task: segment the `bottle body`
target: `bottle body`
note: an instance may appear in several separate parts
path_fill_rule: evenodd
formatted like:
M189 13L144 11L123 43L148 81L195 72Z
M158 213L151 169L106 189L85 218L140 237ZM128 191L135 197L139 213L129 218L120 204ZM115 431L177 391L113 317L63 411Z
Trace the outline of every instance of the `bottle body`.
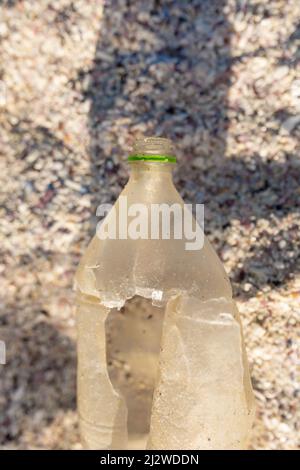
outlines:
M106 365L105 330L105 323L109 310L91 299L78 295L77 304L77 322L78 340L77 345L78 357L77 386L79 423L83 447L91 450L104 449L124 449L127 445L127 412L124 399L114 389L110 381Z
M252 390L247 361L243 344L241 328L234 302L223 298L201 301L189 296L179 296L168 303L161 344L162 350L160 360L159 375L153 401L150 436L148 443L148 449L221 450L246 450L254 412Z
M163 313L152 333L159 335L159 346L155 353L146 355L149 365L156 354L158 364L144 368L152 370L150 380L152 389L150 415L150 427L147 445L149 449L245 449L254 414L254 404L251 385L239 316L233 300L229 281L221 263L206 238L200 251L186 250L186 239L139 239L121 238L100 240L95 236L82 259L76 275L76 286L78 293L78 402L82 436L85 447L93 449L124 449L128 447L128 405L121 387L113 383L108 371L106 336L107 318L114 309L122 309L128 299L138 296L148 299ZM131 177L121 196L126 198L128 208L136 203L142 204L150 213L153 204L180 205L184 204L173 184L170 163L138 162L132 165ZM114 207L118 220L123 209L120 197ZM137 330L131 342L135 344L141 332ZM139 356L133 345L130 357Z

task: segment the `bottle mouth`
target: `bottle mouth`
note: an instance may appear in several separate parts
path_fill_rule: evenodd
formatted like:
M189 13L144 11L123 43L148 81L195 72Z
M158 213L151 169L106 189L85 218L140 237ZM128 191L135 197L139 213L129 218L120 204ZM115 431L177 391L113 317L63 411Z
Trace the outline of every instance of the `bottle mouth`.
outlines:
M176 158L173 145L170 140L165 138L148 137L136 140L133 146L132 153L128 156L128 162L144 161L149 162L176 163Z

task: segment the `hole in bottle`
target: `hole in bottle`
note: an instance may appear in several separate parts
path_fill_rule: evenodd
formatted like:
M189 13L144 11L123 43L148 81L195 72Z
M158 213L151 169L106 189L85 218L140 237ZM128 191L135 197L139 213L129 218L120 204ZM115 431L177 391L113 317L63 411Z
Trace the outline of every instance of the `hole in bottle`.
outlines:
M128 449L141 449L145 448L150 426L151 412L154 388L158 371L158 367L161 337L165 309L152 305L151 300L136 296L126 302L122 310L111 309L106 321L106 347L107 367L110 380L113 386L125 399L128 411L127 425L128 431Z

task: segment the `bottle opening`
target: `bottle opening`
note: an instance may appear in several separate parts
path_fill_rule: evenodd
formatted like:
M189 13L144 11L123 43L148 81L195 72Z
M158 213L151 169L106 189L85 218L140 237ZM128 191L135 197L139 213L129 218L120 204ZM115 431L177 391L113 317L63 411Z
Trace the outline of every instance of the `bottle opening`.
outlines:
M176 158L174 150L174 146L170 140L165 138L148 137L135 140L132 151L128 158L128 161L142 161L163 162L167 162L176 163Z

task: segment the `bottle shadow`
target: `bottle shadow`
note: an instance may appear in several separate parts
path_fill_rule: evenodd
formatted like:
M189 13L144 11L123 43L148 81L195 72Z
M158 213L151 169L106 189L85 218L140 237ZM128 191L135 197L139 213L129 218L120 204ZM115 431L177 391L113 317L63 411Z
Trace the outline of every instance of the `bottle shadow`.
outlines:
M298 184L300 171L297 159L290 154L280 161L263 159L254 154L250 159L225 158L228 122L227 97L231 82L231 66L237 58L231 58L230 43L232 27L225 14L226 0L181 2L167 1L141 1L137 7L136 2L119 0L106 3L95 53L95 59L90 75L90 84L83 96L91 102L89 121L91 172L93 176L92 193L94 212L100 203L114 202L127 179L124 153L135 138L144 135L164 136L173 140L178 151L179 163L175 176L175 182L186 202L206 203L205 229L221 257L228 247L226 238L235 219L244 230L263 219L270 225L299 210ZM294 224L288 224L285 233L279 232L275 238L259 230L259 240L251 240L242 246L238 263L229 270L236 295L247 297L266 285L278 286L288 281L299 268L296 228ZM92 218L91 233L95 230L96 218ZM287 241L286 250L280 240L286 235ZM244 290L244 283L252 285L249 291Z
M223 11L226 0L181 2L167 1L144 1L139 2L118 0L106 3L100 30L100 36L96 47L94 64L90 74L90 85L84 94L91 102L89 119L91 171L95 183L93 201L94 209L101 202L114 202L127 178L124 154L135 138L145 135L166 136L174 141L180 154L184 155L187 163L192 159L197 147L197 156L223 156L226 147L227 115L226 99L230 80L230 38L231 28Z
M300 209L299 187L300 169L299 160L293 155L287 155L280 161L272 160L264 161L258 156L253 156L249 159L233 158L221 160L200 170L196 168L192 175L183 167L180 173L180 186L187 189L185 196L193 201L205 202L205 231L210 237L222 260L227 262L227 253L231 250L235 251L236 261L229 273L234 289L234 294L246 298L253 296L255 292L267 287L276 288L293 279L300 269L299 260L299 229L296 217ZM234 238L230 235L234 232L237 234Z

